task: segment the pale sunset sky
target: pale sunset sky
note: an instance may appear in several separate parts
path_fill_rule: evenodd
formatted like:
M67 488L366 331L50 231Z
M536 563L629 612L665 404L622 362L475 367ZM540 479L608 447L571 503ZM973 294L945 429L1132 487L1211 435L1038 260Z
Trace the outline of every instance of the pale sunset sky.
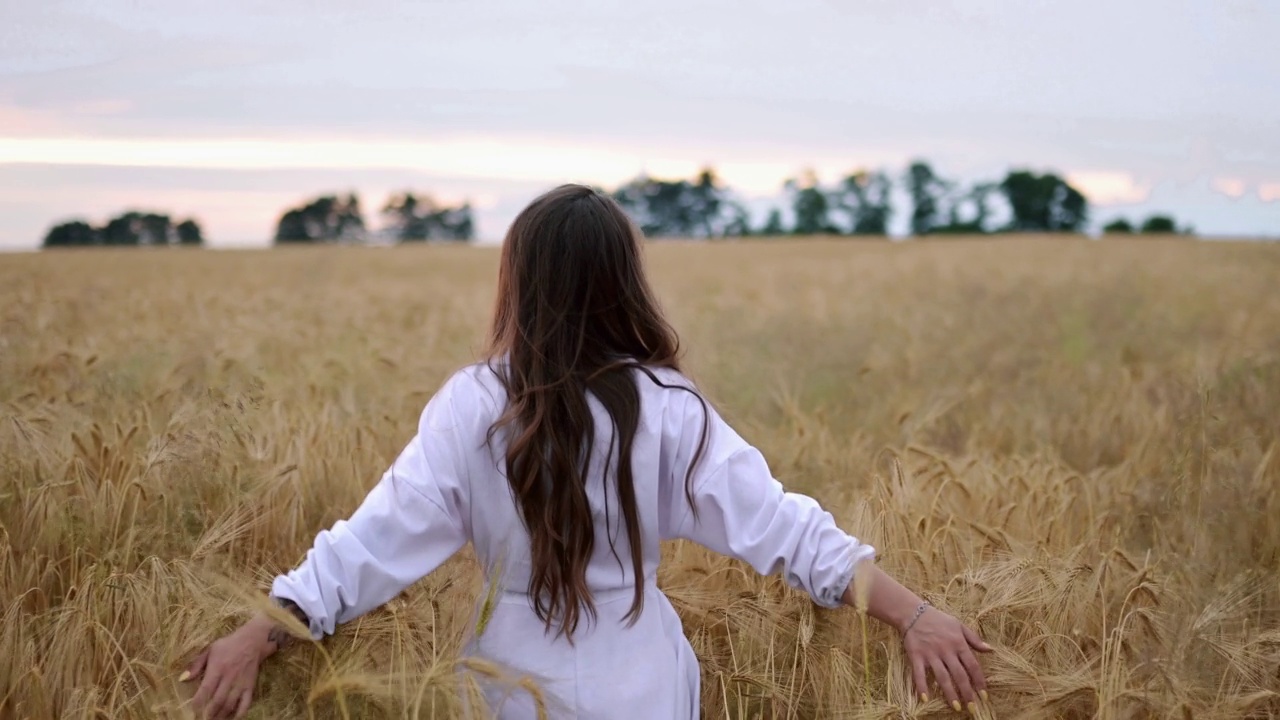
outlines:
M882 167L897 175L911 158L927 158L942 175L964 181L998 178L1011 167L1059 171L1084 191L1093 204L1093 227L1122 214L1134 220L1163 210L1208 236L1280 237L1280 3L1242 0L1077 0L1070 2L992 0L556 1L294 0L0 0L0 249L35 248L52 223L80 217L97 224L127 208L198 218L212 246L267 245L280 212L319 193L357 191L375 228L378 208L392 190L411 189L477 205L481 241L497 241L518 209L541 191L566 180L612 186L640 173L686 176L708 163L759 212L778 202L782 181L810 167L828 181L859 167Z

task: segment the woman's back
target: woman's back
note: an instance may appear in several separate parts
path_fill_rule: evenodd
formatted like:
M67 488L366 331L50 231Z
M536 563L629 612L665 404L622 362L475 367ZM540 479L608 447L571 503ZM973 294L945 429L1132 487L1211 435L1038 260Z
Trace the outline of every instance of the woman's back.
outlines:
M488 432L505 408L503 386L492 367L479 363L456 373L425 409L418 436L383 479L412 488L389 513L412 516L418 522L372 514L383 522L377 530L386 542L388 530L399 523L423 524L422 514L445 513L453 530L441 533L442 518L434 518L430 541L438 550L418 545L421 566L388 573L399 582L405 576L425 574L466 540L473 542L493 590L494 601L467 652L500 664L516 677L529 676L544 690L553 717L676 718L696 716L699 676L697 662L672 606L655 584L662 539L685 538L746 561L763 573L782 571L789 584L808 590L820 604L836 607L858 560L873 556L873 549L840 531L811 498L784 492L770 474L762 456L704 404L685 377L669 369L632 370L641 405L631 454L637 515L642 543L641 613L629 620L637 583L629 562L630 548L619 510L615 442L608 415L597 401L590 402L596 429L586 488L592 512L594 540L586 574L592 608L570 638L538 618L527 590L532 572L530 537L504 473L505 434ZM494 686L489 699L503 718L535 717L534 702L526 693L503 700L503 688ZM274 592L293 599L303 596L294 573L277 581ZM320 574L349 570L324 560L323 544L318 540ZM329 613L305 596L300 603L313 620ZM352 593L345 614L357 615L366 610L359 593ZM382 603L393 589L368 586L369 602ZM352 527L366 512L364 506L341 531L362 531ZM324 576L318 585L341 585L340 579ZM699 509L696 519L690 496Z
M523 675L532 675L548 696L546 700L553 717L667 718L692 717L696 712L698 668L674 610L655 585L661 540L667 533L674 504L684 506L681 442L688 391L663 388L639 371L634 371L640 402L639 421L632 448L635 502L643 545L642 610L634 624L627 623L637 584L630 560L631 550L621 513L616 479L617 445L608 414L596 398L588 399L596 430L587 474L586 494L590 502L594 539L585 579L595 608L574 631L571 643L536 617L527 592L533 567L529 536L513 498L501 460L506 452L506 435L500 432L486 445L486 430L504 410L505 396L493 370L481 363L462 372L477 393L476 421L467 423L473 454L469 457L471 537L489 583L496 582L495 603L468 651ZM507 700L500 717L535 717L533 699L526 694ZM671 370L656 370L654 375L666 384L688 387L688 381ZM501 704L502 688L490 691L491 705Z
M659 540L668 536L673 513L679 515L688 508L683 485L704 422L698 417L697 427L689 427L690 414L702 415L698 398L692 394L692 383L678 372L662 368L631 371L640 399L639 423L633 439L631 458L645 577L652 581L659 558ZM479 499L471 504L472 540L488 572L500 571L504 591L525 592L532 571L529 535L511 493L502 460L506 451L506 432L497 432L489 442L486 432L505 408L505 393L489 365L479 363L462 371L463 381L475 392L474 419L468 419L471 491ZM601 403L588 393L588 402L596 429L585 486L593 520L594 541L586 579L591 592L614 592L634 587L635 580L630 561L630 547L621 516L616 470L618 443L611 420Z

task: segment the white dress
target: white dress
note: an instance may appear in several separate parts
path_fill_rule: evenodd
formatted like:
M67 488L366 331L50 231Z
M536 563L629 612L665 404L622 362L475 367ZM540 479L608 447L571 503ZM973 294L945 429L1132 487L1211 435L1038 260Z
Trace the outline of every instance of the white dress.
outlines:
M293 601L307 614L314 639L385 603L444 562L470 540L490 579L501 570L496 606L481 636L471 641L466 652L534 678L549 696L551 718L641 720L698 718L699 666L673 607L655 583L662 539L683 538L744 561L764 575L781 571L789 585L805 590L822 607L837 607L859 561L873 557L874 549L842 531L811 497L787 492L772 476L764 458L707 406L711 425L706 449L692 479L698 514L696 522L685 494L685 478L705 421L701 403L687 390L664 388L634 370L642 408L632 451L635 491L643 541L644 605L637 621L629 627L622 620L632 606L634 583L628 538L619 521L616 482L603 468L612 428L607 414L595 398L588 398L599 429L587 491L595 513L595 544L586 574L598 614L594 624L585 614L571 643L545 631L526 594L530 570L529 541L505 477L503 433L486 446L487 432L504 407L504 391L488 365L476 364L456 373L429 402L421 417L417 434L351 517L320 533L300 566L273 581L272 596ZM493 708L501 719L535 718L528 695L504 693L503 706ZM666 385L691 387L681 374L660 368L654 375ZM606 533L612 534L620 562L611 552Z

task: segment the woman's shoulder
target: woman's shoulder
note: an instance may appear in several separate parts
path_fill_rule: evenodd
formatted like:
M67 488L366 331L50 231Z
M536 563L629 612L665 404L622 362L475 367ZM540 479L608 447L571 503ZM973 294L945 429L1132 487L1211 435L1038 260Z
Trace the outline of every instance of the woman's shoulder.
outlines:
M498 375L499 369L488 362L480 361L462 367L453 372L440 389L440 393L447 393L454 403L475 407L501 408L505 398L505 387Z
M661 395L665 396L673 393L684 394L697 391L695 384L690 378L678 369L667 367L647 365L639 365L636 369L636 377L642 394Z
M494 369L484 362L476 362L457 369L441 384L428 403L423 415L424 420L433 419L433 425L448 425L467 432L485 430L500 415L505 401L505 390Z
M709 405L693 380L680 370L668 367L657 367L645 365L637 367L635 374L637 386L645 414L657 426L663 427L665 432L683 433L691 423L705 422Z
M437 392L437 398L446 401L460 417L492 423L505 410L507 397L506 385L499 374L503 368L499 361L480 361L462 367L453 372ZM667 405L673 402L682 403L691 396L700 394L693 380L676 368L638 364L634 368L636 384L641 396L656 405Z

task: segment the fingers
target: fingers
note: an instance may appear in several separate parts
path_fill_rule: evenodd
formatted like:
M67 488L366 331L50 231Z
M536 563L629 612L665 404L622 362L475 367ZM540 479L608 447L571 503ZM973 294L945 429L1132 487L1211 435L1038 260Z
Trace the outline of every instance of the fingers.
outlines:
M918 695L923 702L928 702L928 687L926 671L926 667L924 661L916 656L910 658L912 669L912 677L914 686Z
M205 675L192 700L192 705L197 715L200 715L212 698L221 680L217 673L212 672L209 674Z
M984 674L981 665L972 652L963 651L959 653L959 659L967 673L973 687L981 699L986 700L986 684Z
M252 701L252 688L243 692L240 696L234 717L236 720L240 720L246 716Z
M199 678L205 668L209 655L209 648L206 648L193 660L179 677L179 682L185 682Z
M974 631L967 626L962 625L961 627L965 638L971 648L976 651L985 653L993 651L993 648L989 645Z
M978 697L972 685L968 672L957 656L953 655L944 656L944 662L963 705L970 706L977 701Z
M229 714L228 710L234 708L234 704L229 707L228 703L238 700L238 696L232 693L232 682L230 678L226 678L219 686L215 692L207 712L206 717L211 718L222 718Z
M956 711L960 711L961 707L958 694L949 670L940 658L935 656L929 660L929 665L935 680L940 687L945 699Z

